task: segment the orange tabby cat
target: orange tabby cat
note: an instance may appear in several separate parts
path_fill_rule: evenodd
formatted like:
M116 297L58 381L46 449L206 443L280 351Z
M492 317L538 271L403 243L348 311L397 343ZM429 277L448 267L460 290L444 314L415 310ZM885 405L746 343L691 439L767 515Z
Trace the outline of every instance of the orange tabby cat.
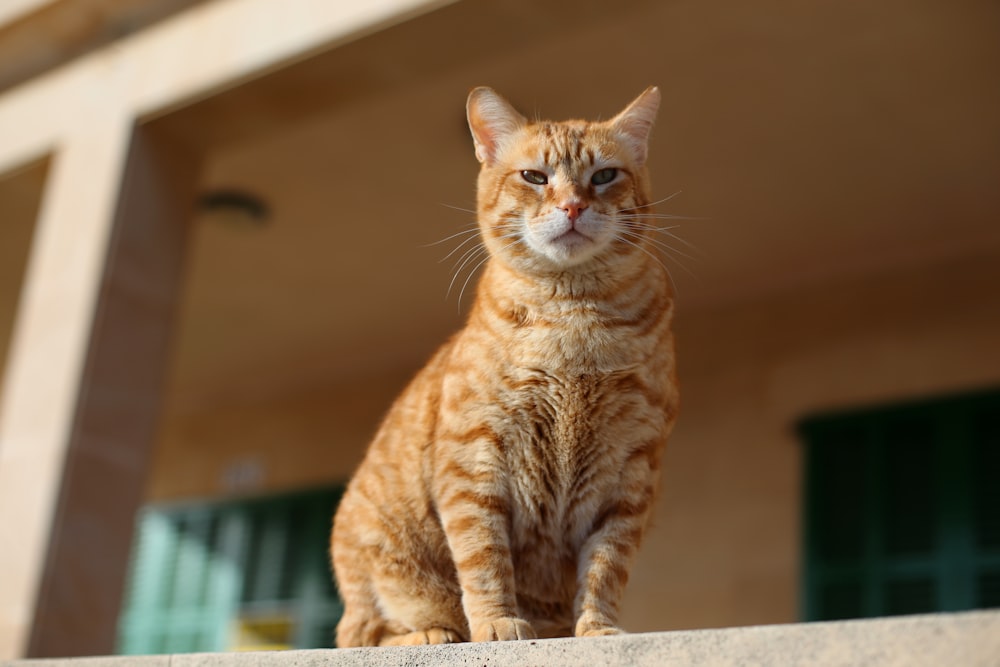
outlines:
M337 630L338 646L414 644L614 634L630 566L643 533L658 484L661 455L679 406L670 323L674 304L668 278L649 241L650 191L646 170L647 143L660 97L656 87L648 90L608 122L529 122L490 88L476 88L468 98L467 113L481 169L478 182L478 221L489 256L466 326L437 352L392 406L342 500L334 522L331 552L345 611Z

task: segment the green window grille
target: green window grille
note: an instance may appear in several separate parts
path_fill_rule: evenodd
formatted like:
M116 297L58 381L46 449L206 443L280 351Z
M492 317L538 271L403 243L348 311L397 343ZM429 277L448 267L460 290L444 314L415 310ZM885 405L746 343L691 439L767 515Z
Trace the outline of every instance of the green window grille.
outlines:
M1000 606L1000 391L806 420L800 428L806 443L805 572L803 609L806 620L824 620L996 607Z
M232 650L330 647L334 640L334 628L342 612L329 568L328 539L334 509L343 488L337 488L272 498L198 505L144 507L138 518L130 572L118 633L118 653L149 654Z

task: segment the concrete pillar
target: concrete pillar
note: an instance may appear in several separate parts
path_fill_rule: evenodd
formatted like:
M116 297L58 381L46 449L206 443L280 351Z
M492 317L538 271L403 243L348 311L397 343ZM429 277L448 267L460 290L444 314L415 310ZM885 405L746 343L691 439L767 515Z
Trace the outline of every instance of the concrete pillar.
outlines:
M82 655L112 652L135 509L140 501L159 403L171 317L174 311L197 171L197 160L145 128L135 128L127 114L116 115L105 111L77 125L53 159L10 352L0 412L0 657Z

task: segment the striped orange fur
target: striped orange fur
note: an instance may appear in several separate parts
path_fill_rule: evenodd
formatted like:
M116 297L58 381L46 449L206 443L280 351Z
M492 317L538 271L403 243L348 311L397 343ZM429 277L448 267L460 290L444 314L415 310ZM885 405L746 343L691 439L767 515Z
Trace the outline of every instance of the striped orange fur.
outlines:
M391 407L344 496L335 518L331 543L333 563L345 610L337 631L338 646L412 644L614 634L630 566L644 531L658 484L662 452L679 408L671 320L674 302L667 274L655 255L648 221L652 211L646 164L648 137L659 102L659 90L650 88L608 122L529 122L492 89L476 88L468 98L467 113L481 169L478 181L478 217L481 236L489 255L466 326L442 346Z

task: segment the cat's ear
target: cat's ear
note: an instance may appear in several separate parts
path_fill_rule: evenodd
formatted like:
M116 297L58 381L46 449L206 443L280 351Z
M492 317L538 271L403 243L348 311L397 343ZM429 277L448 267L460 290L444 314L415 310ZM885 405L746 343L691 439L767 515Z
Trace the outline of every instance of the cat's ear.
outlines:
M483 163L492 164L504 139L526 124L526 119L503 98L489 87L477 87L470 93L467 103L467 116L470 129L474 140L477 159Z
M658 87L650 86L611 121L612 126L626 139L636 159L640 165L645 163L648 153L648 141L660 102L661 97Z

